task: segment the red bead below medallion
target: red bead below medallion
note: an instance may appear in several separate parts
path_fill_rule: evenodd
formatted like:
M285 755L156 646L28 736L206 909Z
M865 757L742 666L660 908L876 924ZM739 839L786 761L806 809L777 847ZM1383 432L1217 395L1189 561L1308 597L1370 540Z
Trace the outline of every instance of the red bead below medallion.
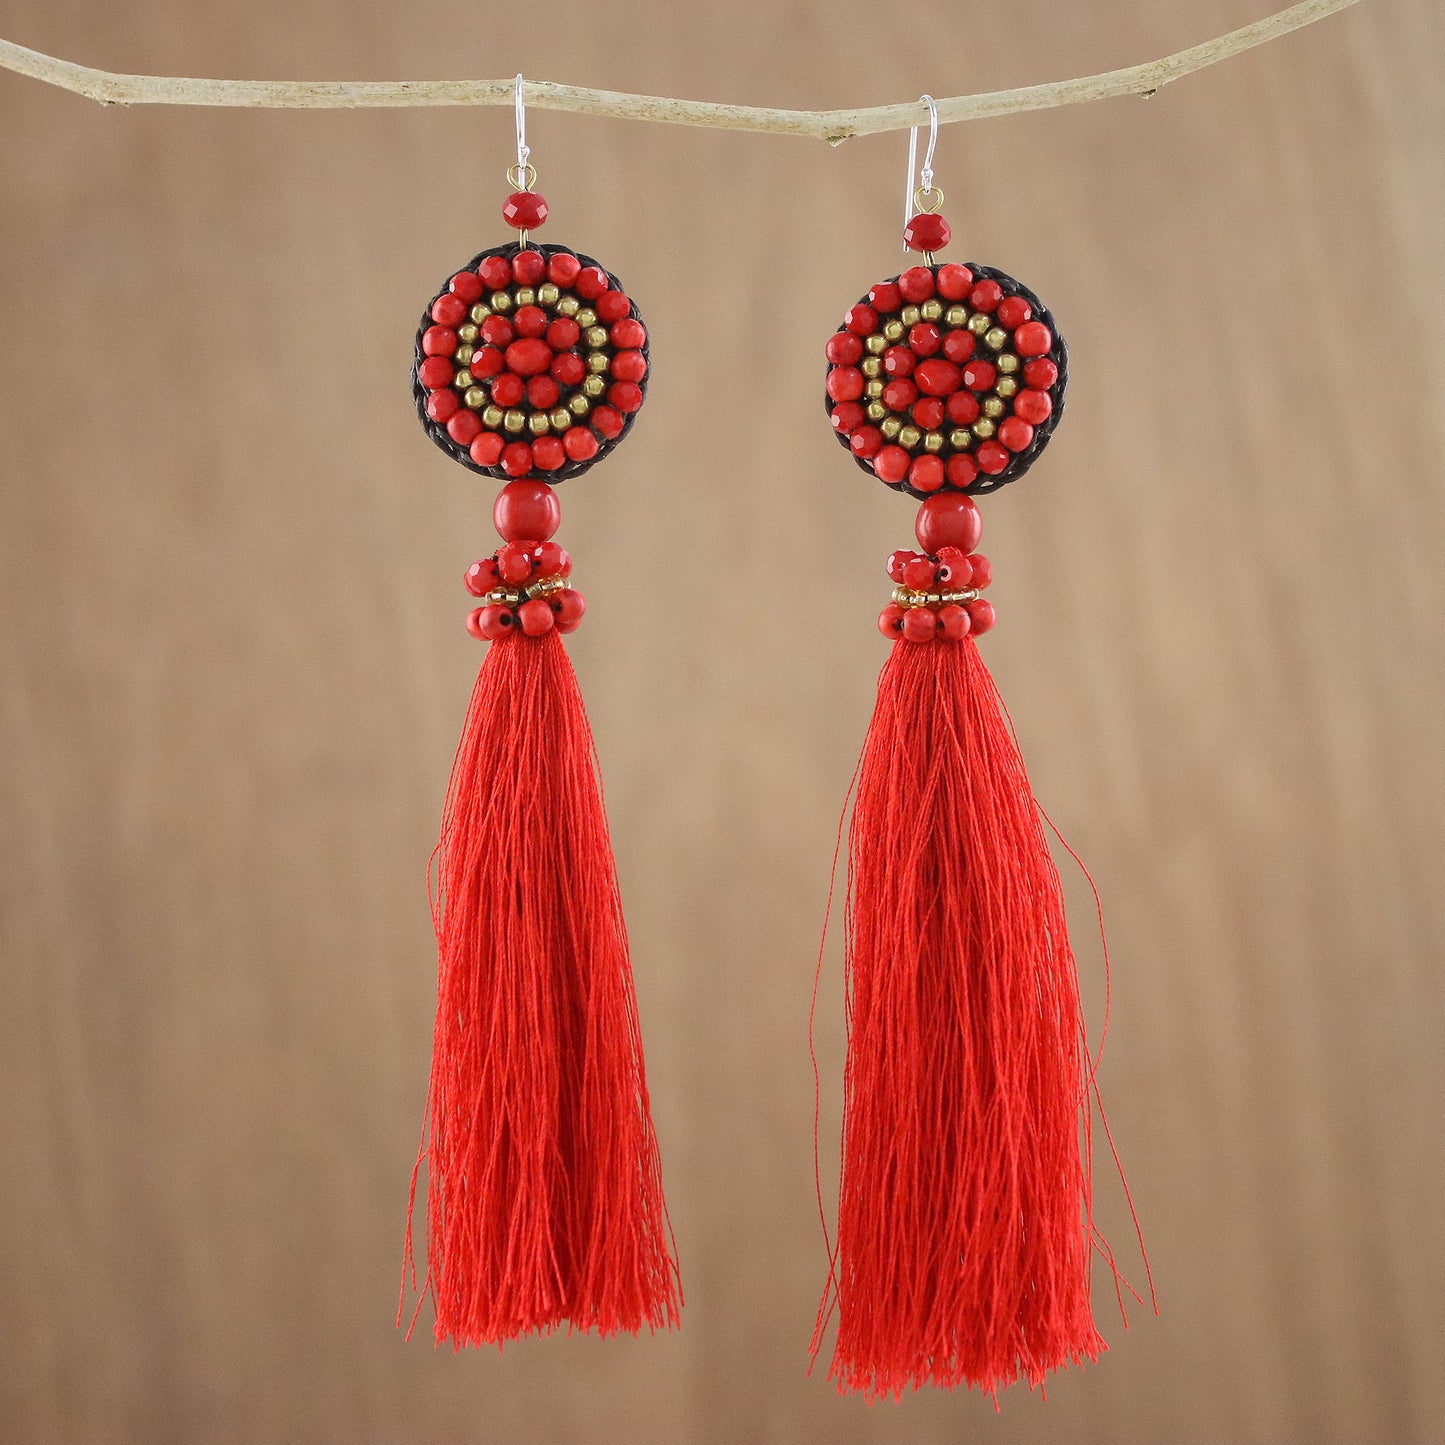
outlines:
M906 562L903 568L902 583L909 588L919 591L927 590L934 584L936 571L934 563L926 557L915 555Z
M520 478L525 476L532 470L532 455L530 446L524 442L512 442L505 446L501 455L500 463L504 471L510 476Z
M482 424L476 413L468 409L460 409L451 416L446 423L446 431L453 441L462 446L469 446L472 441L482 430Z
M851 435L862 425L865 413L863 407L855 401L846 401L834 407L830 415L831 422L835 430L845 435Z
M1011 415L999 424L997 433L998 441L1010 451L1016 453L1025 450L1033 440L1034 427L1018 415Z
M962 301L968 296L973 284L973 274L967 266L955 263L948 263L939 268L936 280L937 293L942 298L952 301Z
M900 584L904 582L906 567L919 555L911 551L900 549L890 554L886 564L886 570L890 580Z
M608 326L629 316L631 303L627 295L619 291L613 290L604 293L596 299L594 309L600 321Z
M464 585L470 594L479 597L483 596L496 585L499 579L499 573L495 559L487 558L474 562L468 569L464 576Z
M587 461L596 455L599 448L598 440L589 428L580 425L571 427L563 434L563 445L568 457L575 461Z
M551 630L555 626L556 618L549 603L541 598L532 598L518 606L517 617L523 632L529 636L540 636Z
M877 624L880 632L886 637L896 640L901 634L903 621L905 616L905 609L896 604L889 604L880 613Z
M514 586L530 581L535 571L533 556L536 544L530 540L515 540L507 542L498 552L496 559L498 574L502 582Z
M496 432L482 431L470 444L469 453L472 461L479 466L492 467L497 465L505 445L504 438Z
M612 406L603 405L596 408L591 417L591 425L607 439L615 439L620 433L624 424L624 419L620 412Z
M442 326L454 328L462 323L466 319L468 307L460 298L452 293L447 293L438 298L433 304L430 315L433 321Z
M511 609L501 606L493 605L474 610L467 619L467 630L479 640L495 641L508 635L516 626Z
M1053 344L1052 332L1040 321L1029 321L1018 327L1014 334L1015 347L1020 355L1029 358L1043 356Z
M444 423L459 409L460 400L455 391L450 389L434 391L428 398L426 404L427 415L433 421Z
M580 592L569 588L555 595L551 601L550 605L556 619L557 630L562 633L569 633L576 630L581 621L586 609L585 597Z
M966 553L973 551L981 535L982 519L977 506L969 497L957 492L939 492L925 499L921 504L915 522L915 534L922 550L935 556L942 547L953 546Z
M433 325L425 330L422 337L422 350L426 356L451 356L455 353L458 343L457 333L448 327Z
M1040 358L1026 363L1023 369L1023 375L1026 385L1031 388L1046 390L1054 385L1058 378L1058 367L1053 361L1046 358Z
M536 565L539 576L567 575L571 569L571 560L569 554L558 544L550 540L541 544L536 550Z
M545 435L535 439L531 444L533 461L538 470L552 471L561 467L567 459L561 439L553 435Z
M970 585L981 590L989 586L993 578L993 570L992 565L988 557L982 554L975 554L968 559L972 573Z
M925 608L911 608L905 610L902 625L902 635L905 640L915 643L930 642L937 635L938 627L936 615L932 610Z
M903 447L896 445L882 447L873 460L873 468L877 476L886 483L894 484L902 481L906 475L911 461L909 454Z
M485 288L495 291L509 285L512 279L511 262L507 256L493 255L484 258L478 265L478 274Z
M582 268L580 260L574 255L565 252L549 256L547 263L548 279L557 285L566 287L571 285Z
M897 283L901 296L905 301L915 304L928 300L933 296L935 288L934 276L929 268L919 266L908 268L898 277Z
M957 547L941 547L938 554L939 569L938 580L939 586L952 590L958 590L969 586L972 578L972 568L968 557Z
M468 271L456 273L449 282L449 292L467 306L474 304L481 299L485 289L483 282L476 273Z
M976 453L976 461L981 471L994 476L1002 471L1009 465L1010 455L1006 448L994 439L980 444Z
M942 488L946 480L945 465L941 458L932 454L926 454L913 459L908 474L908 484L918 491L933 493Z
M546 262L541 253L534 250L524 250L518 252L512 257L511 268L513 279L521 286L534 286L543 280L546 273Z
M510 373L496 376L491 387L491 397L494 404L503 407L514 407L519 405L525 396L525 384L520 376Z
M594 301L610 288L610 283L606 274L600 267L590 266L579 271L572 284L572 288L576 294L585 300Z
M552 353L546 342L537 337L524 337L506 346L505 358L508 369L520 377L530 377L546 371L551 363Z
M920 213L911 217L906 224L904 234L905 244L912 250L930 253L938 251L946 247L951 239L951 227L944 217L936 213Z
M836 333L830 337L825 350L827 359L832 365L854 366L861 358L863 353L863 341L856 335L847 331Z
M971 619L965 608L957 604L946 604L938 610L938 621L943 637L950 641L959 641L969 635L971 628Z
M999 303L996 314L1000 324L1007 328L1015 328L1032 317L1032 306L1023 296L1014 295L1003 298Z
M970 619L971 631L974 635L980 635L992 629L996 621L996 614L993 604L984 599L977 599L966 604L966 610Z

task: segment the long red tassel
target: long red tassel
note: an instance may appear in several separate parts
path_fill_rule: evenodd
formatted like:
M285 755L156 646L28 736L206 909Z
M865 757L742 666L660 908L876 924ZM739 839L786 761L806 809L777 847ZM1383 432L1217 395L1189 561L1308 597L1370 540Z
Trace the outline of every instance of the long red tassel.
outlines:
M419 1170L428 1169L426 1285L435 1300L435 1337L460 1346L501 1342L562 1324L606 1334L677 1325L681 1295L651 1118L627 940L590 730L573 669L557 630L531 637L516 628L491 646L479 672L450 780L435 865L434 919L439 947L438 1003L426 1129L412 1185L406 1251L412 1257L411 1219Z
M831 1374L841 1389L882 1397L925 1384L978 1386L991 1394L1019 1377L1038 1384L1051 1370L1094 1358L1106 1347L1094 1324L1089 1303L1092 1221L1089 1093L1092 1077L1058 874L1001 699L973 640L897 641L883 670L859 772L849 842L846 962L849 1030L837 1251L812 1346L815 1359L836 1297L839 1323Z

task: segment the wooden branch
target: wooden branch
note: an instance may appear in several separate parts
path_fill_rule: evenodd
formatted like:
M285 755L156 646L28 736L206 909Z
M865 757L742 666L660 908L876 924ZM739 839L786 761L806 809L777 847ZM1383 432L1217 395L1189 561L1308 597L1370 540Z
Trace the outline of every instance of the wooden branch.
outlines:
M513 101L513 80L336 82L214 80L113 73L61 60L0 39L0 67L106 104L164 104L258 108L344 108L506 105ZM629 94L530 80L524 82L525 101L532 108L734 131L809 136L836 144L853 136L899 130L927 121L927 108L918 101L875 107L813 111L786 110ZM1164 58L1097 75L1007 90L937 99L939 122L950 123L1129 95L1149 96L1167 83L1265 43L1350 6L1358 0L1305 0L1264 19Z

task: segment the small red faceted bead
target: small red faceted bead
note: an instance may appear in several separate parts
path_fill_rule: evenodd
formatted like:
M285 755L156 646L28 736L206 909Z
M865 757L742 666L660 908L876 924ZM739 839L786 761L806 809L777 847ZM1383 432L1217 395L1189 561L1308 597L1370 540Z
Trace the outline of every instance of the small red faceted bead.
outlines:
M903 583L906 569L909 564L917 558L919 554L908 550L900 549L890 554L886 564L887 573L890 579L896 583Z
M941 547L938 554L939 569L937 579L940 586L955 590L969 586L972 578L972 568L968 557L957 547Z
M930 395L919 398L912 407L912 418L917 425L927 431L936 430L943 425L946 415L945 403L938 397Z
M552 358L552 351L546 342L537 337L523 337L508 345L505 352L505 358L508 369L520 377L531 377L545 372L549 368Z
M529 636L540 636L551 630L557 621L549 602L542 598L533 598L521 604L517 610L518 619L523 632Z
M938 630L937 618L934 612L927 608L911 608L905 610L902 626L902 634L905 640L916 643L932 641Z
M917 363L917 358L907 346L891 346L882 355L882 368L888 376L901 378L910 376Z
M911 461L910 455L903 447L896 445L882 447L873 460L873 468L876 475L885 483L894 484L902 481L907 474Z
M861 426L850 436L850 447L854 455L866 460L876 456L883 443L882 433L874 426Z
M948 263L939 268L936 281L938 295L946 300L961 301L967 297L973 285L973 273L967 266L955 263Z
M865 336L873 334L878 329L878 316L871 306L860 303L850 308L845 316L844 323L846 329L856 335Z
M479 640L495 641L507 635L515 629L515 620L511 608L495 605L474 610L467 619L467 630Z
M909 467L908 479L909 485L919 491L931 493L939 491L944 485L946 478L945 465L941 458L932 454L925 454L914 459Z
M497 347L504 347L511 343L515 335L511 322L504 317L494 314L485 318L480 327L481 338L488 344Z
M878 629L886 638L895 639L901 635L905 611L900 605L891 603L880 612L878 620Z
M971 552L981 536L982 519L977 506L972 499L957 492L940 492L925 499L921 504L915 522L915 534L922 550L934 556L944 547L953 546L966 553Z
M430 314L433 321L444 327L454 328L465 320L467 313L467 306L460 298L452 294L448 293L441 296L433 303Z
M547 263L548 279L559 286L570 286L582 268L580 260L574 255L562 251L549 257Z
M612 287L607 275L599 266L590 266L579 271L573 281L572 288L577 295L585 300L594 301Z
M464 586L471 595L480 597L485 595L499 581L499 573L495 558L486 558L474 562L467 570L464 576Z
M991 475L1001 473L1008 465L1011 459L1010 454L1006 448L996 440L989 440L979 445L976 455L977 464L982 471Z
M560 503L551 487L540 481L514 481L503 486L494 502L493 519L498 534L508 542L523 540L533 543L545 542L555 534L561 519Z
M851 435L863 425L865 413L862 406L857 401L846 401L839 404L832 409L830 417L834 429L844 435Z
M959 641L968 635L971 629L971 620L965 608L957 604L947 604L938 610L938 621L941 633L946 640Z
M993 604L982 598L966 603L966 610L970 620L972 634L981 635L992 629L996 621L996 614Z
M992 362L979 358L973 358L962 369L962 384L972 391L986 391L993 386L997 376L996 366Z
M868 294L869 302L879 312L892 312L898 310L902 303L901 293L897 284L893 282L881 282L871 287Z
M987 588L993 579L993 569L990 559L982 554L975 554L968 559L972 573L970 585L981 590Z
M548 541L541 544L536 550L535 557L538 576L568 575L571 569L571 560L569 554L558 544L552 541Z
M620 380L613 383L607 391L607 398L611 405L624 414L631 414L639 410L644 398L642 390L634 381Z
M883 403L890 411L901 412L906 411L918 397L918 388L912 380L907 378L897 378L887 383L882 394Z
M1027 448L1034 438L1034 427L1018 415L1011 415L1001 422L997 431L998 440L1011 452L1020 452Z
M565 351L576 345L581 336L580 326L570 317L559 317L548 325L545 336L548 345L555 351Z
M1053 361L1045 358L1028 361L1023 368L1023 375L1026 385L1031 388L1046 390L1052 387L1058 379L1058 367Z
M484 258L478 265L478 274L485 287L494 290L507 286L512 278L511 262L507 256L493 255Z
M534 557L536 544L529 540L514 540L506 543L496 554L497 573L503 582L514 586L528 581L535 572Z
M918 303L928 300L933 296L935 287L933 272L927 267L917 266L906 269L896 280L902 298L909 303Z
M998 282L991 280L984 280L976 283L970 291L968 299L970 306L976 311L993 313L1002 299L1002 289Z
M446 422L459 408L460 400L455 391L448 388L433 392L427 399L426 410L430 419L440 423Z
M1043 356L1053 344L1053 337L1049 328L1039 321L1027 321L1014 331L1014 342L1019 355L1030 358Z
M957 425L966 426L977 420L980 413L980 405L977 398L969 391L958 390L947 397L946 408L950 420Z
M613 324L609 332L609 338L613 346L622 349L639 349L646 343L646 331L641 322L634 318L627 317Z
M581 358L574 353L567 351L555 356L551 364L550 373L562 386L576 386L584 377L586 368Z
M433 325L424 332L422 338L422 350L426 356L451 356L455 353L458 343L457 333L448 327Z
M1021 392L1015 397L1013 406L1014 414L1029 423L1036 426L1047 420L1052 413L1053 407L1052 399L1047 391L1029 388Z
M517 283L524 286L533 286L542 281L546 273L546 261L540 252L530 249L517 252L512 258L511 265L512 276Z
M934 563L926 557L914 556L903 566L902 584L914 590L926 590L932 586L935 580L936 568Z
M494 404L504 407L513 407L519 405L525 395L525 384L521 377L511 373L505 373L496 377L491 386L491 397Z
M943 249L951 241L951 227L944 217L936 213L920 213L911 217L905 227L904 237L906 245L912 250L931 253Z
M482 424L476 413L468 409L463 408L454 413L446 423L446 430L453 441L463 446L468 446L482 429Z
M943 342L943 353L946 359L956 364L961 365L973 356L977 345L977 338L966 329L957 329L946 333Z
M504 359L501 351L494 346L486 345L476 350L468 367L474 377L488 378L498 375L504 368Z
M492 467L497 465L505 444L503 437L495 432L483 431L470 443L469 452L472 461L479 466Z
M598 439L588 427L577 425L567 429L562 438L564 448L569 458L575 461L584 461L589 460L596 455L599 449Z
M920 390L934 397L945 397L957 391L961 380L968 376L967 369L961 372L959 367L947 360L935 357L920 363L912 378Z
M631 308L630 298L622 291L610 290L597 298L594 309L600 321L608 326L629 316Z
M828 373L825 384L827 394L832 400L840 402L856 400L862 395L865 383L861 371L854 367L836 367Z
M621 433L624 423L623 415L613 406L603 405L595 409L590 419L592 427L608 439L614 439Z
M501 455L500 463L504 471L510 476L520 478L525 476L532 470L532 453L529 444L522 442L514 442L505 446Z
M513 323L516 333L520 336L530 338L541 338L547 330L549 322L548 314L536 305L527 305L519 308L513 315Z
M566 459L565 450L561 439L553 435L545 435L535 439L531 444L534 465L541 471L552 471L561 467Z
M502 216L507 225L519 230L528 230L539 227L545 222L548 212L547 202L540 194L524 190L509 195L502 204Z
M448 284L450 293L467 306L471 305L479 301L485 290L482 279L474 272L464 271L453 276Z
M560 398L560 387L556 380L549 375L539 375L531 378L526 385L526 395L529 405L536 410L548 410L555 406Z
M614 356L611 370L618 381L640 381L647 373L647 358L639 351L620 351Z
M929 322L919 322L910 328L908 335L908 346L918 357L928 357L934 355L941 345L942 337L938 327Z
M555 617L557 630L562 633L569 633L576 630L581 621L586 609L585 597L580 592L570 588L564 590L553 597L550 605Z
M1022 296L1014 295L1005 297L999 303L996 314L1001 325L1008 328L1014 328L1029 320L1033 314L1030 303Z
M972 456L960 451L949 458L946 469L948 482L953 488L965 489L973 483L978 473L978 467Z
M861 359L863 352L863 343L861 338L848 331L840 331L830 337L825 349L826 359L834 365L852 366Z

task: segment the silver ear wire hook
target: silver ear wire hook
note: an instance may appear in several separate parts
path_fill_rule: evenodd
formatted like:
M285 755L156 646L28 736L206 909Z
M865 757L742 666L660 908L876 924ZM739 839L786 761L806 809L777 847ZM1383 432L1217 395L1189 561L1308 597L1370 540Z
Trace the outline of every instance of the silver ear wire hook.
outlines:
M517 170L525 174L531 149L526 144L526 121L523 74L517 73L514 83L514 103L517 153Z
M925 202L933 197L933 163L938 136L939 123L936 103L930 94L920 96L920 102L927 104L929 116L929 137L921 170L916 170L917 160L918 126L911 126L905 198L904 227L917 211L925 208ZM926 209L937 209L936 203ZM903 250L909 249L905 240Z

